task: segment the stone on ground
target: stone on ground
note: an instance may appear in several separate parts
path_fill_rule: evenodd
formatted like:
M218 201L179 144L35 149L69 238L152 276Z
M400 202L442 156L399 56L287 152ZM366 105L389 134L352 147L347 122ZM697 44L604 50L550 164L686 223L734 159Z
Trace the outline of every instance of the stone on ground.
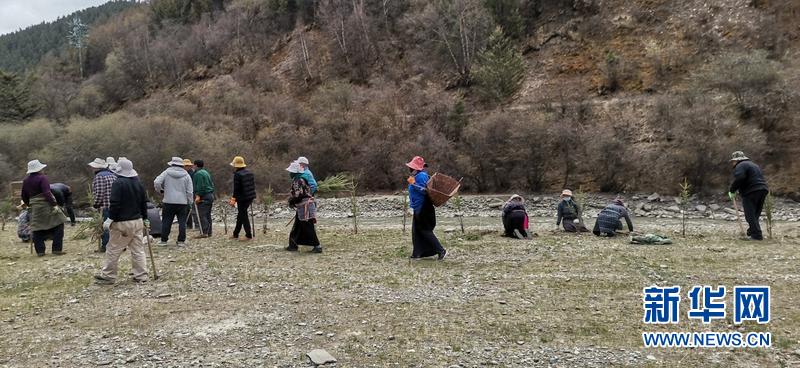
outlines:
M307 355L313 364L318 365L322 365L330 363L335 363L337 360L331 355L326 351L322 349L317 349L310 351Z

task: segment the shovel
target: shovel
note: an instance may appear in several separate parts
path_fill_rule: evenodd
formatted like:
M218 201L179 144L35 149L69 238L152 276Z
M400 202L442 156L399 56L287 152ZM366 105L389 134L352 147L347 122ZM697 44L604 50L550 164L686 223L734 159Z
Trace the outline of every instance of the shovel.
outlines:
M736 213L735 216L735 220L739 228L740 234L742 237L746 237L746 233L740 220L739 213L739 207L735 196L732 201L733 203L734 209Z
M154 280L158 280L159 276L156 270L156 267L153 255L152 246L151 242L149 240L149 230L147 226L145 226L143 230L143 234L144 240L147 245L149 253L149 257L151 262L151 266Z

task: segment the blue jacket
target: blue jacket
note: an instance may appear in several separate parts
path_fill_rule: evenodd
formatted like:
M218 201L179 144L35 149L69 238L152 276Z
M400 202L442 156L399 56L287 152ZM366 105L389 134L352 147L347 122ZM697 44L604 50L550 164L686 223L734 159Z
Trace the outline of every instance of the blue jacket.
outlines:
M302 173L301 173L300 177L306 179L307 182L311 189L311 193L312 195L316 193L318 188L317 182L316 181L312 173L309 168L306 167L304 172Z
M410 207L414 210L415 214L421 210L426 199L426 191L427 183L429 179L429 175L424 171L419 171L414 177L414 183L409 183L408 192L409 190L409 197Z

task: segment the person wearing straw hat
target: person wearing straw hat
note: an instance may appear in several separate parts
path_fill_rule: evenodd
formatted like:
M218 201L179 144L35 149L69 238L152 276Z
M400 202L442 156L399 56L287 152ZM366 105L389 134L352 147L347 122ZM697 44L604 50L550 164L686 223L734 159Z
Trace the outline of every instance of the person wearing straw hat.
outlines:
M187 218L187 229L194 229L195 225L200 226L199 218L197 213L193 209L194 201L187 206L189 207L188 211L189 215ZM189 175L193 183L195 182L195 172L196 172L194 164L191 159L183 159L184 168ZM196 198L195 197L196 193L193 193L192 199Z
M97 284L114 284L117 278L119 257L125 249L129 250L132 262L132 273L133 281L138 283L147 282L146 260L143 237L145 227L149 225L147 214L147 201L145 192L131 161L126 159L122 159L118 162L117 173L118 179L113 183L110 198L109 219L104 222L104 228L110 230L111 237L100 272L94 276Z
M234 168L233 181L233 196L229 201L229 205L237 208L237 213L236 224L232 235L232 239L238 239L243 227L246 236L240 241L248 241L252 240L252 231L248 213L248 209L256 197L256 192L255 181L253 173L248 169L243 157L237 155L230 164Z
M289 244L286 249L288 251L297 251L299 245L312 246L312 253L321 253L322 249L315 230L316 218L316 203L313 197L311 188L307 180L303 175L303 170L299 162L294 161L286 168L292 181L288 203L290 208L294 208L296 212L289 238Z
M43 171L47 166L38 160L31 160L27 166L27 175L23 181L21 193L22 201L28 206L30 215L30 228L35 249L38 256L44 256L46 249L45 239L52 238L52 255L64 255L63 248L64 225L66 217L62 210L57 206L57 202L50 189L50 184L47 177Z
M427 165L422 157L416 155L411 161L406 164L410 171L410 175L408 179L409 203L413 211L412 226L412 238L413 248L411 258L416 259L433 256L438 256L438 260L443 260L448 252L442 246L434 232L436 221L435 209L427 194L427 183L430 177L426 171Z
M307 182L312 191L312 195L316 194L318 187L318 185L314 177L314 176L309 167L309 161L306 157L302 156L295 161L300 165L301 171L301 175Z
M528 231L529 221L525 206L525 199L519 195L513 194L509 199L502 207L502 220L504 227L504 236L520 239L528 239L529 237Z
M94 171L95 175L92 182L92 187L93 207L101 213L103 221L107 220L108 216L109 199L111 187L116 179L116 176L109 169L109 163L101 158L96 158L88 164ZM107 244L109 240L109 232L104 230L101 236L101 252L105 252Z
M760 167L749 159L742 151L737 151L733 153L730 161L733 167L733 181L730 186L728 195L732 201L735 199L735 193L738 191L742 198L742 202L745 218L748 224L747 235L749 240L763 240L762 230L760 226L759 220L768 192L768 186Z
M582 209L580 204L574 199L572 191L568 189L564 189L560 196L560 201L557 207L557 220L556 225L557 227L563 224L563 229L567 232L587 232L589 231L582 222Z
M629 232L633 232L633 225L629 213L625 207L622 197L617 196L612 203L605 207L598 215L593 229L593 233L598 236L614 237L616 235L616 231L623 229L621 221L623 217L626 221Z
M199 225L202 233L197 238L202 238L211 237L213 232L212 225L212 210L213 206L215 189L211 174L205 169L203 160L196 160L194 163L197 169L193 178L196 208L199 216Z
M172 157L171 161L166 164L170 166L160 174L154 181L154 186L157 192L163 193L162 221L162 225L160 246L167 246L173 222L177 216L179 232L176 245L181 247L186 245L186 225L189 207L193 200L193 184L191 178L184 168L184 161L179 157Z

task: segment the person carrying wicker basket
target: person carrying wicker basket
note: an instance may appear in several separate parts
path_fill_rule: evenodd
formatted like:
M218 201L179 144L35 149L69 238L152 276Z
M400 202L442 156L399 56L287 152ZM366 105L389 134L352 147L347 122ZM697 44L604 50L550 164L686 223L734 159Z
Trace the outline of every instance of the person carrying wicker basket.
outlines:
M427 165L422 157L416 156L405 165L409 167L411 174L408 178L409 203L413 210L412 231L412 237L413 249L411 258L416 259L433 256L438 256L438 260L443 260L448 252L442 246L434 233L434 229L436 225L436 216L434 206L427 194L427 184L430 177L426 171Z

